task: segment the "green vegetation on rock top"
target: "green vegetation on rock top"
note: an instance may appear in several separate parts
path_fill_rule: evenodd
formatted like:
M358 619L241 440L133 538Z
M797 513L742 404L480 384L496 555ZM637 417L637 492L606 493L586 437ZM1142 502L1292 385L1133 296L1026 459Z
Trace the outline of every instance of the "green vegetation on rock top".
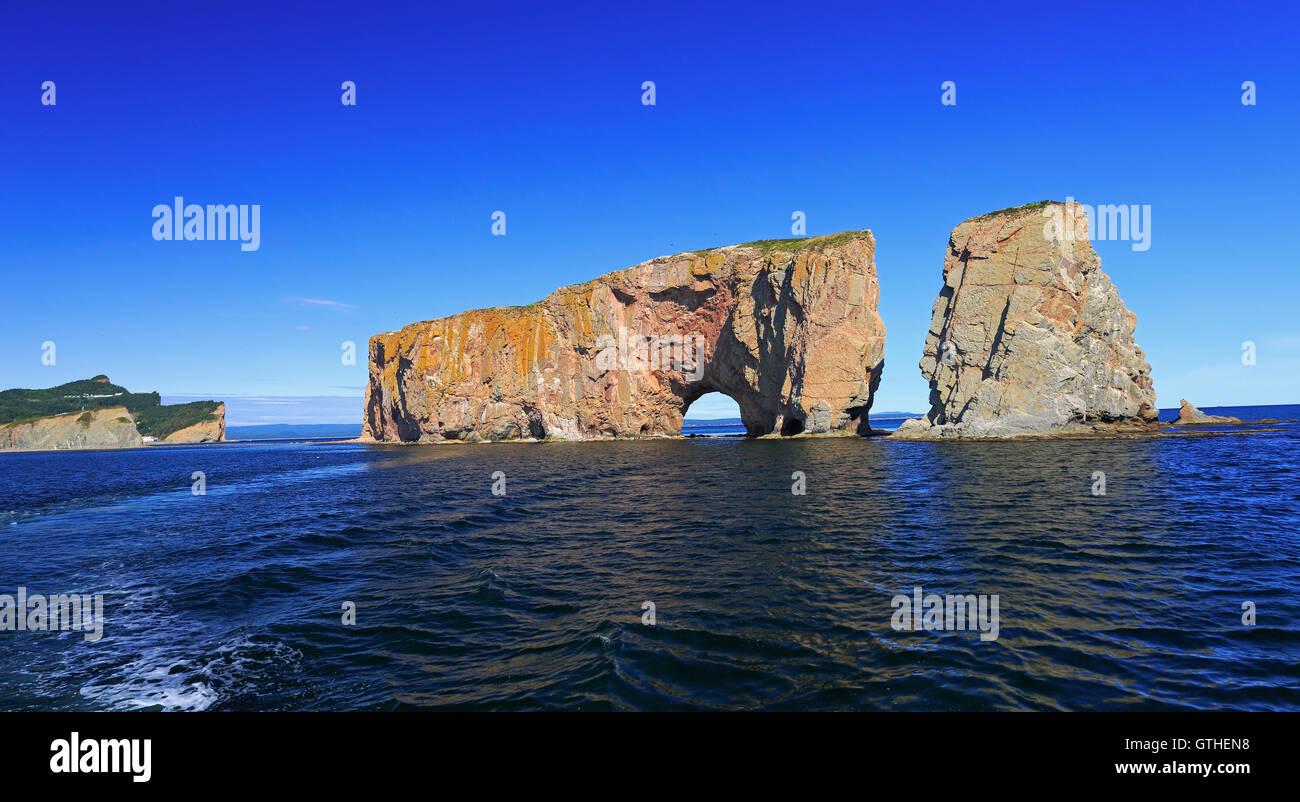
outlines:
M812 237L763 240L743 243L733 247L757 248L767 253L774 251L791 252L811 247L822 247L838 245L854 240L863 238L870 233L865 230L840 232L836 234ZM731 247L733 246L720 246L712 248L708 248L690 252L702 255L722 247Z
M152 406L138 410L129 408L136 420L137 427L142 435L149 435L162 439L175 432L198 423L216 419L215 411L218 405L216 401L197 401L181 404Z
M1038 210L1046 206L1059 203L1058 201L1044 200L1043 201L1035 202L1014 207L1010 207L1000 210L983 214L970 219L976 221L983 220L1002 215L1034 211Z
M0 425L30 422L41 418L110 407L123 406L131 413L141 434L162 439L179 430L203 421L215 419L215 413L219 405L217 401L200 401L163 406L158 392L132 393L122 387L108 382L107 377L102 375L93 379L72 381L52 388L34 389L19 388L0 391ZM78 418L78 422L88 426L91 418L88 413Z
M840 232L836 234L812 237L764 240L745 243L733 246L718 246L687 252L696 255L703 255L725 247L757 248L768 254L775 251L792 252L808 248L819 248L838 245L851 241L865 238L871 234L868 230ZM636 269L640 265L609 272L595 279L558 288L556 292L563 290L580 294L590 291L596 282L606 280L619 273ZM526 310L543 305L547 299L543 299L529 304L492 307L488 309L514 310ZM657 258L664 259L679 255L672 254ZM413 325L423 325L434 321L428 320ZM466 311L488 311L486 308Z

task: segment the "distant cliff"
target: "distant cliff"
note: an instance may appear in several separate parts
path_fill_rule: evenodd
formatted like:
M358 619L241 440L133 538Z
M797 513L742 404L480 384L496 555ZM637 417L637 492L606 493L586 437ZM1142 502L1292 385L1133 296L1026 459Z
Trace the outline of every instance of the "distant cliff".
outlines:
M808 239L769 241L666 256L558 291L530 306L474 310L371 337L363 438L381 441L430 442L449 440L565 439L680 435L683 416L692 402L707 392L720 391L737 401L748 434L863 433L883 364L885 328L877 312L878 290L872 233L864 231Z
M893 436L900 439L995 438L1033 435L1102 433L1150 427L1157 420L1156 396L1147 361L1133 338L1138 318L1124 305L1090 243L1087 217L1079 205L1044 202L986 215L962 222L951 234L943 269L943 286L936 301L919 368L931 387L931 408L924 418L905 422Z
M221 442L225 440L225 403L217 403L216 407L211 413L206 413L196 422L175 431L162 438L160 442L169 443L196 443ZM211 402L195 402L205 404Z
M95 449L131 448L143 446L143 439L126 407L118 406L40 418L30 421L0 425L0 450L34 451L41 450Z
M43 389L13 389L0 392L0 450L54 450L84 448L114 448L135 447L151 442L213 442L225 439L224 403L205 401L163 406L157 392L132 393L101 376ZM65 419L71 416L81 429L70 429ZM112 409L118 413L112 416L99 414Z

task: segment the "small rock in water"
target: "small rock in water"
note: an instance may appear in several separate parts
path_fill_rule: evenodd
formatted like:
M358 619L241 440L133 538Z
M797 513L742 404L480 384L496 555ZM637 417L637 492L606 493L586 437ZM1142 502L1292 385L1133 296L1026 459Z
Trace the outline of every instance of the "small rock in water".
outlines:
M1242 420L1234 417L1207 415L1185 399L1181 399L1178 419L1174 421L1173 425L1181 426L1190 425L1234 425L1246 423Z

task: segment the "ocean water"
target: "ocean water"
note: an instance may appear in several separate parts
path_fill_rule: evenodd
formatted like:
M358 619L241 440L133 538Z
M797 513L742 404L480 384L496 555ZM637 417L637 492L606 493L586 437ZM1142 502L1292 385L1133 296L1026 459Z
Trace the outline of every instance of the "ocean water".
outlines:
M759 441L736 439L404 447L290 443L39 454L0 454L0 594L104 594L104 638L88 643L79 632L0 632L0 709L148 710L339 709L1300 709L1300 426L1284 423L1257 434L1001 443L913 443L854 438ZM916 587L927 593L999 596L999 637L986 641L973 631L897 631L890 600ZM1244 416L1300 419L1295 406ZM803 472L806 494L792 495L793 473ZM355 626L341 622L345 602L355 603ZM195 470L205 473L205 495L192 493ZM505 476L505 495L492 495L495 472ZM1255 625L1242 624L1245 602L1255 605ZM654 603L655 624L643 623L643 603ZM1093 495L1098 472L1105 473L1105 495Z
M686 420L683 424L683 435L699 437L744 437L746 431L739 419L727 419L723 420L702 420L698 421ZM871 416L871 422L872 428L890 432L898 427L908 417L883 417ZM917 415L911 417L921 417Z

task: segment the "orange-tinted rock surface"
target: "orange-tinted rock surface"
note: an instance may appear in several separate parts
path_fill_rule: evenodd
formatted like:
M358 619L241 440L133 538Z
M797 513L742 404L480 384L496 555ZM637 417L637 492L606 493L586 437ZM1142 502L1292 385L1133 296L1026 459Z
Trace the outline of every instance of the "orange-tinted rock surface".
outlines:
M703 394L717 390L737 400L748 434L867 433L868 414L883 365L885 328L876 311L879 293L870 231L801 240L758 243L666 256L577 285L564 287L532 306L474 310L371 337L363 439L428 443L447 440L573 439L679 435L686 408Z

